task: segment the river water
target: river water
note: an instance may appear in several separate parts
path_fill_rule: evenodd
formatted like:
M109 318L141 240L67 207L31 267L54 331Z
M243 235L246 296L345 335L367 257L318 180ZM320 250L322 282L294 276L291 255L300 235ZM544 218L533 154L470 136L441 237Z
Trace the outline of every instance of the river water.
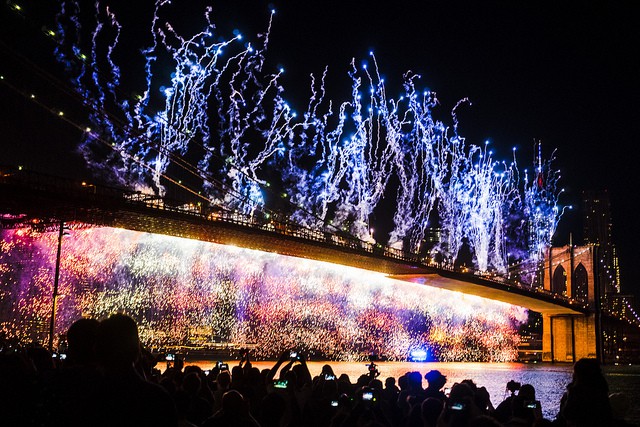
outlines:
M490 392L492 404L496 406L507 396L506 383L513 380L522 384L530 384L534 386L537 399L541 402L544 418L554 419L559 410L560 399L572 377L572 364L480 363L461 363L431 362L427 363L405 362L377 362L381 380L390 377L397 378L410 371L418 371L423 375L430 370L437 369L448 378L445 388L465 379L471 379L479 386L484 386ZM640 425L640 366L611 366L603 367L609 386L610 392L624 392L629 396L631 405L627 420ZM360 375L367 373L367 365L362 362L329 362L336 375L347 374L354 383ZM326 362L309 361L308 366L312 375L318 375ZM185 365L197 365L204 369L210 369L214 362L198 360L188 360ZM257 361L252 363L260 369L273 367L274 362ZM236 361L229 361L231 367ZM422 383L426 388L426 380Z

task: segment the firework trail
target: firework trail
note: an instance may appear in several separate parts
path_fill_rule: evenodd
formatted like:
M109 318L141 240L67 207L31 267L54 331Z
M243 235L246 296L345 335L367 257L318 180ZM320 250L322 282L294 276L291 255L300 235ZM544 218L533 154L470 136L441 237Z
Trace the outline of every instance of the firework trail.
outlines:
M123 95L134 83L123 81L136 70L123 71L117 62L131 46L122 39L130 36L115 12L97 2L91 7L91 24L77 2L63 2L58 18L59 43L55 55L65 66L73 84L86 103L95 131L88 134L81 148L92 165L103 171L111 171L118 181L137 188L153 187L158 194L164 195L166 182L177 182L179 173L195 176L194 195L202 193L206 203L248 215L271 209L303 226L319 231L346 233L373 244L371 216L383 198L396 199L393 226L387 241L378 234L375 239L394 248L415 252L431 251L447 264L455 264L463 247L471 250L475 269L505 273L509 257L536 263L547 249L564 209L559 207L558 172L552 168L553 157L544 161L538 145L533 175L519 173L516 165L497 161L486 147L468 142L459 132L455 110L469 101L461 100L453 110L453 129L431 116L438 103L435 93L417 89L418 75L406 73L403 96L388 96L376 57L370 54L370 66L356 67L354 58L349 74L352 90L346 101L336 101L325 92L326 68L320 76L311 75L310 93L305 112L298 116L287 100L280 81L284 70L270 70L265 64L273 18L271 12L265 32L257 37L258 43L245 42L239 32L226 39L214 25L212 8L205 9L203 30L185 36L164 15L171 2L158 0L149 16L151 34L139 51L139 74L144 75L142 94L134 99ZM442 238L434 247L421 247L428 229L439 227ZM111 140L111 149L106 153L97 140Z

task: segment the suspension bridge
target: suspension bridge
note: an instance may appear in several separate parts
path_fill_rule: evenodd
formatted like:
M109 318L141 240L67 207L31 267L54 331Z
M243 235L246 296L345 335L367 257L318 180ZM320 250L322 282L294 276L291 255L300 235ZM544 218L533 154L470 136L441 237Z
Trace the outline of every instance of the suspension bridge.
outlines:
M549 264L549 272L543 286L531 286L501 275L444 265L431 258L360 240L346 233L314 230L301 226L274 212L255 212L249 215L186 201L179 201L140 192L45 175L4 166L0 171L0 226L5 229L30 227L45 231L56 229L64 224L69 227L105 226L206 241L345 265L383 273L392 278L479 296L520 306L542 314L544 319L543 358L550 360L569 360L596 355L598 327L602 314L595 302L597 297L593 274L589 274L585 283L589 288L579 298L573 297L571 289L559 292L548 277L552 277L551 270L565 261L555 257ZM592 272L591 253L583 250L578 258L572 260ZM632 324L634 319L625 319Z

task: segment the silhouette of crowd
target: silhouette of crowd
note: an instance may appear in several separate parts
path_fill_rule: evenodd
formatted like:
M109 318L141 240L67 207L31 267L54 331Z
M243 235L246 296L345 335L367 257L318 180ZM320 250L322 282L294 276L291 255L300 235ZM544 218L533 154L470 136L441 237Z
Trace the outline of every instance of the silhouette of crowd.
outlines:
M581 359L575 363L573 377L560 402L560 411L554 419L545 419L533 385L511 382L506 385L512 394L494 408L486 388L466 379L445 390L447 378L435 369L422 376L419 372L408 372L398 378L379 379L379 373L373 361L368 372L353 380L344 374L336 375L328 363L315 378L310 373L303 355L290 351L284 352L272 368L261 370L251 364L250 351L243 351L239 363L233 367L220 362L209 371L186 365L178 357L162 372L157 367L159 360L141 346L135 321L127 315L115 314L104 320L80 319L69 328L67 335L68 347L65 361L57 360L44 348L32 348L19 351L5 347L0 354L0 426L100 426L261 427L465 427L501 426L506 427L534 426L581 427L585 426L612 427L633 426L623 420L629 405L628 397L620 393L609 394L608 385L598 362L593 359Z

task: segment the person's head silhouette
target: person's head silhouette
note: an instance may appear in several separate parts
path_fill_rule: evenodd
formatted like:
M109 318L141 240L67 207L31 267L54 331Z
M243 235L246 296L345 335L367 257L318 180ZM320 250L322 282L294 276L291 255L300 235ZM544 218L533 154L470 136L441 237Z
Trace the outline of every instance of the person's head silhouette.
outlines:
M75 364L82 365L96 362L96 355L95 350L97 331L100 323L95 319L86 318L82 318L75 321L69 328L67 333L68 347L68 353L67 360L69 364Z
M433 389L438 390L442 389L446 383L447 379L440 371L436 370L432 370L427 372L424 377L428 383L428 387Z
M130 317L124 314L115 314L100 322L97 331L96 351L99 361L104 367L117 368L131 367L138 359L140 355L140 345L137 326L136 322Z

